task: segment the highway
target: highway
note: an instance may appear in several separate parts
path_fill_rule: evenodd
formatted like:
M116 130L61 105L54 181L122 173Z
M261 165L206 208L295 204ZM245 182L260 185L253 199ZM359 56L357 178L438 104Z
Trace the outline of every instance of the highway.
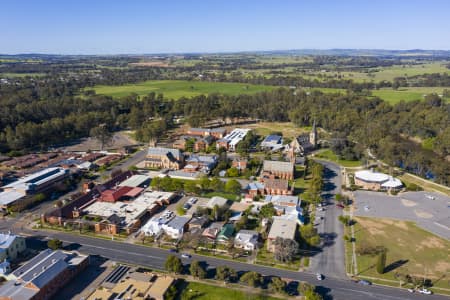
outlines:
M318 281L313 273L297 272L250 264L206 256L202 256L193 254L191 259L183 259L183 264L188 264L193 259L205 262L209 267L213 268L221 265L225 265L233 268L237 271L255 271L267 276L277 276L298 281L306 281L316 285L318 289L325 297L325 299L340 299L357 300L361 299L370 300L378 300L382 299L391 300L416 299L448 299L446 296L434 295L429 296L409 293L406 289L401 289L379 286L362 286L355 283L348 279L344 279L327 276L324 281ZM57 238L63 241L68 248L92 255L99 255L115 261L144 266L157 269L164 269L164 263L170 252L163 249L146 247L141 245L124 243L102 239L57 232L24 230L21 232L34 236L39 239L52 238Z

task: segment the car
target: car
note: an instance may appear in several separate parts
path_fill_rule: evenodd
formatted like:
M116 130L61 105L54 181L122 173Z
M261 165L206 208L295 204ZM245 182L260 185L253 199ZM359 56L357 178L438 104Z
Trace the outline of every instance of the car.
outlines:
M187 203L186 202L183 206L184 211L185 210L189 210L191 208L191 204Z
M188 202L189 203L193 205L194 204L197 202L197 198L192 197L192 198L189 199Z
M416 291L414 289L408 288L407 291L411 293L414 293Z
M191 255L186 253L181 254L181 257L184 258L188 259L191 258Z
M357 283L361 285L363 285L368 286L372 284L370 281L364 280L359 280Z
M339 203L335 205L338 207L344 209L345 207L345 206Z
M431 291L425 288L421 288L423 289L419 289L418 292L422 294L431 295L432 293Z
M318 207L317 210L319 211L323 211L326 210L322 207Z
M322 274L318 273L316 275L317 280L321 280L320 281L324 279L324 276Z
M371 210L370 209L370 207L366 205L365 207L364 205L364 210L367 211Z
M173 253L177 253L178 251L178 250L174 248L170 248L172 249L169 249L169 252Z

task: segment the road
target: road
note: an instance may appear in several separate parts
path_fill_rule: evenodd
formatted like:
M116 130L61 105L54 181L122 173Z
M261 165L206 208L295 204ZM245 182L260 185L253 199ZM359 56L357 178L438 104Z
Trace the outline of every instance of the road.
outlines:
M326 276L330 276L338 278L346 278L345 263L345 252L343 236L343 225L338 221L338 216L342 214L342 210L336 206L333 199L334 195L341 192L341 171L339 166L330 162L318 161L325 167L324 174L324 186L322 196L326 204L324 212L317 212L316 216L323 216L323 218L318 226L318 231L322 239L322 251L320 252L311 259L311 264L309 269L311 272L324 274Z
M226 265L233 268L237 271L255 271L267 276L277 276L298 281L306 281L315 284L320 292L325 295L325 299L336 299L357 300L361 299L370 300L378 300L382 299L391 300L416 299L449 299L439 295L426 296L417 294L410 294L404 289L400 289L378 286L361 286L347 279L336 278L328 276L322 281L317 281L313 273L297 272L256 265L249 264L206 256L192 255L192 259L183 259L184 264L188 264L193 259L204 262L211 268L222 265ZM115 261L144 266L157 269L163 269L166 258L170 253L166 250L157 248L152 248L135 244L125 244L119 242L64 233L57 232L24 230L22 233L26 233L34 236L38 239L51 238L57 238L63 241L68 248L88 254L101 256Z

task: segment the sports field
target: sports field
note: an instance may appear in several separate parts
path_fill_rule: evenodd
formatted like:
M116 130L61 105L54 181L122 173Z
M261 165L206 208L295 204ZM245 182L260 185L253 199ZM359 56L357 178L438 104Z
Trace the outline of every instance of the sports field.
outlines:
M256 85L236 83L210 82L193 81L171 80L152 80L134 84L130 84L119 86L110 86L100 85L93 88L97 94L102 94L114 97L123 97L135 93L142 97L152 92L164 94L165 97L173 99L178 99L182 97L192 97L204 94L218 93L232 95L257 93L258 92L267 91L276 88L272 86Z

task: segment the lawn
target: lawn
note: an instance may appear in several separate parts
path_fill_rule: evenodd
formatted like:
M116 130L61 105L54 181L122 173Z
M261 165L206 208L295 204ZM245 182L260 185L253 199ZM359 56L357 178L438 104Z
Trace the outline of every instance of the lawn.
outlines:
M292 262L288 263L283 263L279 261L276 260L273 253L268 251L267 248L267 242L266 242L263 247L260 248L257 252L256 260L256 264L257 264L278 268L290 270L297 271L300 269L301 265L301 257L296 257Z
M146 95L152 92L164 94L165 97L174 99L178 99L182 97L192 97L204 94L218 93L231 95L246 94L250 94L274 89L276 87L270 86L235 83L211 82L172 80L151 80L135 84L128 84L120 86L112 86L98 85L93 88L97 94L102 94L114 97L123 97L135 93L141 96Z
M399 176L399 179L406 183L406 184L411 183L415 184L421 187L426 191L430 191L443 193L447 195L448 196L450 196L450 188L442 185L437 184L428 180L406 173L402 174L404 175Z
M232 289L228 287L223 287L194 282L189 282L183 291L180 299L187 299L189 294L197 295L189 299L202 300L220 300L224 299L243 300L259 300L263 299L272 300L276 300L280 298L271 297L259 294L255 294L250 292L246 292L239 290Z
M425 95L433 93L437 94L442 95L445 88L441 87L410 87L408 88L399 88L398 90L390 89L386 89L372 90L372 95L379 97L384 100L392 104L398 103L402 100L407 101L420 100L424 99Z
M314 157L325 160L331 161L343 166L344 167L356 167L361 166L361 162L360 161L356 161L344 160L338 158L338 156L329 149L316 153Z
M450 242L444 239L438 237L420 228L411 222L383 219L356 217L357 224L355 226L356 249L361 245L376 246L383 246L388 248L386 265L388 269L396 262L405 261L400 266L392 267L390 271L381 275L376 272L375 265L378 258L366 255L357 255L358 274L362 276L375 277L388 280L395 280L395 273L408 274L419 277L426 277L433 280L433 284L437 287L450 288L450 284L448 278L444 278L450 269ZM350 251L351 246L348 247Z

